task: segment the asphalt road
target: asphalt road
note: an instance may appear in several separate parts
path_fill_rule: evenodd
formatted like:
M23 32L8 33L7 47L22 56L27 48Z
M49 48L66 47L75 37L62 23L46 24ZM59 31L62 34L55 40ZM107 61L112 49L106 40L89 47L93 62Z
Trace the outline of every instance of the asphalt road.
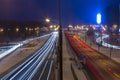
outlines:
M97 77L97 79L102 80L120 80L120 64L116 62L104 55L93 49L84 43L80 40L79 39L76 35L72 34L68 34L70 39L70 41L75 50L78 54L81 54L86 56L86 63L84 64L88 64L85 66L87 66L92 69L90 70L94 72L91 73L98 75L101 75Z
M35 76L37 72L40 68L40 67L44 68L42 67L48 67L49 65L49 68L45 68L48 70L44 71L43 70L45 69L40 70L44 72L42 73L48 73L47 76L40 78L37 79L48 78L45 80L49 80L51 72L52 72L53 63L54 61L55 53L54 48L56 44L55 43L57 40L58 34L57 32L53 32L53 33L49 39L42 48L41 48L32 56L23 63L21 64L13 70L7 74L2 77L1 80L9 80L7 79L12 80L31 80L31 79L35 80L34 77Z

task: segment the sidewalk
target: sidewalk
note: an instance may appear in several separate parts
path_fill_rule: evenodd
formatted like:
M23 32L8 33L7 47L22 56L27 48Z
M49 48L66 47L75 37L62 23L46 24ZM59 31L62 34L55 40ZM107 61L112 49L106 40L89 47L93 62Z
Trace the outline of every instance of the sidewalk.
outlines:
M62 42L63 46L63 80L74 80L73 74L75 74L78 80L87 80L86 76L85 75L82 70L83 69L79 69L80 66L78 61L78 65L77 66L74 60L70 60L71 58L75 58L76 57L73 53L71 49L70 51L70 48L67 46L70 46L66 44L68 43L65 41L67 41L64 34L63 35L63 44ZM71 67L72 65L73 69L73 70L75 73L72 72Z
M85 40L85 35L84 35L81 33L78 34L78 35L81 40L90 46L94 49L109 57L119 63L120 63L120 50L118 49L114 49L101 46L99 48L98 45L96 43L87 36L86 37L86 43Z
M79 80L88 80L85 75L82 69L79 69L80 66L75 64L76 63L72 63L72 66L78 79Z
M62 42L63 48L63 80L74 80L73 75L71 71L71 67L70 54L69 56L66 44L65 35L63 33L63 44Z

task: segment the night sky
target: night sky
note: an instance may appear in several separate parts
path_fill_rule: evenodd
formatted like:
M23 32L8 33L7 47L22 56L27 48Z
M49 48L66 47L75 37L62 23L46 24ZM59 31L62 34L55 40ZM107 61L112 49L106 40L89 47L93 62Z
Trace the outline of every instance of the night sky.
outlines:
M9 20L26 21L42 21L47 17L48 17L53 21L50 23L54 23L58 22L58 4L57 0L0 0L0 20ZM105 7L111 4L117 3L120 2L120 0L61 0L61 7L62 23L64 26L70 24L75 24L73 25L80 24L95 24L96 22L96 15L97 13L102 11Z

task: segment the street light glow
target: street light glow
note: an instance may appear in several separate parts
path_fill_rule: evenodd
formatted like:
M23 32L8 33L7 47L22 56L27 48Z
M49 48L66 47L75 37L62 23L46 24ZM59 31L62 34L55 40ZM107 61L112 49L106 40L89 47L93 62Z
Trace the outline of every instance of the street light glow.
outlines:
M44 20L49 23L51 21L49 20L51 19L47 18Z
M2 28L0 28L0 32L3 32L5 30Z
M52 24L51 26L50 24L50 28L53 28Z
M19 30L19 28L16 28L16 32L20 31Z
M99 12L97 15L97 23L100 24L101 22L101 14Z

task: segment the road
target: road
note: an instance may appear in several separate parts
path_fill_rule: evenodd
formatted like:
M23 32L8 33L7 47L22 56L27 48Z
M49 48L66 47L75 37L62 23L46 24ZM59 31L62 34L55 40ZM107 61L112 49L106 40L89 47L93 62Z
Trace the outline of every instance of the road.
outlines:
M101 37L96 38L96 42L99 44L101 44L100 42L102 41L102 47L103 46L111 48L120 49L120 46L113 45L108 43L104 41L104 39L109 37L109 35L105 34L100 34L102 35L102 39L101 41Z
M83 42L75 35L71 33L67 33L66 31L66 35L71 45L74 50L78 55L79 56L81 54L85 56L86 57L85 64L87 67L96 78L98 80L120 80L120 64L116 62L104 55L93 49L89 46L87 45Z
M36 40L40 38L46 37L47 36L51 34L47 34L39 37L33 38L32 38L22 41L9 43L10 46L8 46L0 47L0 59L4 58L6 56L14 51L18 48L25 44L26 44L31 41Z
M36 76L38 77L37 79L41 79L46 78L46 80L49 80L50 78L50 74L51 76L54 60L55 56L55 52L54 48L55 48L58 37L58 33L57 32L53 32L51 36L47 42L46 42L42 48L41 48L32 56L23 63L21 64L9 73L5 75L0 79L3 80L9 80L7 79L12 80L27 80L25 79L30 80L32 79L35 80L34 78L35 78L37 77L33 77L37 75L36 74L40 76L43 76L43 74L47 74L47 77L40 77ZM40 72L41 74L37 74ZM44 66L44 70L43 68ZM38 70L39 72L37 72Z

